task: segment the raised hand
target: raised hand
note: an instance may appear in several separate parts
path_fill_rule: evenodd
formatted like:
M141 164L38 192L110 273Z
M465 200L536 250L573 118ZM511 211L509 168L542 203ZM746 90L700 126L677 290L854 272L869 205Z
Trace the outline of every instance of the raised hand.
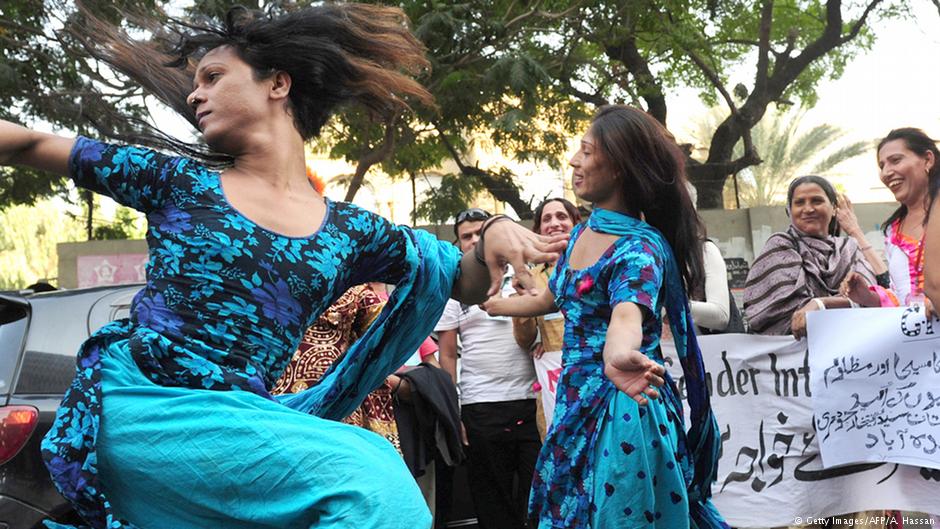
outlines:
M840 295L846 297L862 306L869 307L875 307L880 306L880 299L878 295L870 290L870 285L863 275L853 271L848 274L841 284L839 289Z
M848 196L844 194L839 194L839 204L835 211L837 221L844 232L849 235L854 237L860 235L864 235L861 229L852 204Z
M507 263L513 266L516 279L523 289L532 294L536 294L534 278L527 265L529 263L553 263L567 245L569 234L560 234L549 237L538 235L508 219L501 218L488 221L494 224L486 226L483 256L490 273L491 283L487 296L493 296L499 292L504 268Z

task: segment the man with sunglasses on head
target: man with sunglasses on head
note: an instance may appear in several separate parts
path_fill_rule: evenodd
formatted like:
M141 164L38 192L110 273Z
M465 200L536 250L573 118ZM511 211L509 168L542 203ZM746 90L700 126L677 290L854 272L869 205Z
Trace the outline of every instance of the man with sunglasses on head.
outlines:
M511 318L489 316L477 305L465 305L451 298L437 326L441 367L449 373L458 385L461 398L461 417L466 433L470 490L480 529L522 529L527 527L525 519L526 507L536 460L541 444L536 424L536 403L532 388L536 377L531 357L514 341ZM492 216L480 208L471 208L457 214L454 230L457 244L464 253L473 251L480 238L484 222ZM510 268L503 280L504 296L512 293ZM459 336L462 348L459 383L457 375L457 344Z

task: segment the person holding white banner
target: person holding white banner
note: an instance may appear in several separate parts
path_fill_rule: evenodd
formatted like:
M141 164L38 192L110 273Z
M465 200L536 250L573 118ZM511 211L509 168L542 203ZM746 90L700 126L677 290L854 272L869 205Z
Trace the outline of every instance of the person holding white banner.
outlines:
M539 529L678 528L716 529L729 527L710 501L720 443L717 423L711 409L703 365L685 292L686 285L697 284L702 278L701 226L685 185L684 156L666 129L642 110L620 105L600 107L571 162L575 194L595 205L587 222L575 227L567 250L559 259L547 289L538 295L488 300L484 307L493 315L533 316L561 310L565 313L564 364L559 382L554 419L540 454L529 505L530 516ZM686 434L679 391L663 368L664 361L660 345L665 307L684 374L692 427ZM662 399L652 386L661 386Z
M564 327L564 318L560 311L546 315L529 318L513 318L513 335L519 346L531 353L534 362L539 386L539 399L543 423L539 425L544 439L545 430L551 425L555 403L556 386L561 370ZM548 198L537 207L534 213L533 232L543 235L568 234L576 224L581 223L581 215L576 206L564 198ZM554 271L554 263L539 266L533 276L537 289L543 290L548 288L548 281Z
M840 284L853 270L871 284L875 283L875 275L854 237L838 237L839 228L835 215L838 202L835 190L824 177L810 175L794 179L789 186L787 197L787 209L792 222L787 231L772 234L749 270L744 295L744 310L751 331L757 334L772 335L792 334L798 339L805 336L806 312L830 308L846 308L851 306L850 299L840 295Z

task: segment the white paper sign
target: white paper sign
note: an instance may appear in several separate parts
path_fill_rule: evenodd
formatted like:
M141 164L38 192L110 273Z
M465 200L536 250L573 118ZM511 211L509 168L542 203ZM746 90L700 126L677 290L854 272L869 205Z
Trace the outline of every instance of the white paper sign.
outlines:
M835 468L823 468L813 424L811 364L805 342L794 341L792 337L769 337L729 334L704 336L699 339L707 374L712 406L718 420L722 443L717 480L712 488L714 504L732 527L777 527L803 524L817 518L876 509L929 512L940 512L940 470L882 462L864 463ZM663 343L669 370L684 395L684 382L672 343Z
M816 311L809 313L808 330L814 413L824 466L829 467L861 462L894 462L940 469L940 326L940 322L926 320L920 305L905 308L861 309Z

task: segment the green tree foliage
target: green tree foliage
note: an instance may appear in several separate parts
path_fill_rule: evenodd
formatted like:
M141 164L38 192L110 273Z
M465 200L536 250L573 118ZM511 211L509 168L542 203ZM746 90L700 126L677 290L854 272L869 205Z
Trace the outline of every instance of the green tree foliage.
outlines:
M667 92L682 87L695 88L706 105L724 104L728 116L715 126L705 162L689 166L690 177L698 185L700 207L722 207L721 191L729 176L761 162L763 156L750 135L772 103L814 105L819 81L840 77L848 61L873 44L872 22L907 14L908 2L885 0L846 2L838 0L642 0L615 2L607 0L550 0L526 2L469 0L458 3L415 1L401 3L415 24L416 34L427 44L434 68L427 82L440 105L439 113L420 111L415 123L397 123L395 131L376 129L369 132L370 153L381 157L392 174L405 174L430 167L394 161L401 152L406 160L439 163L448 153L459 169L459 175L490 191L525 217L530 213L512 179L500 178L505 168L472 166L463 161L473 134L486 133L507 153L515 159L545 161L556 166L565 147L564 138L583 129L593 106L622 102L641 106L662 123L667 123ZM359 126L346 122L337 144L361 146ZM399 143L383 157L379 145L389 145L388 138ZM421 157L403 152L422 148Z
M816 102L815 88L821 80L839 78L849 60L873 44L871 25L876 20L906 15L909 2L882 0L851 2L832 0L641 0L626 2L593 1L577 2L578 14L565 18L560 32L568 44L562 56L569 57L567 69L553 75L558 89L595 104L623 101L641 105L657 119L666 124L668 111L665 94L678 87L695 87L706 104L722 103L728 110L727 117L714 128L705 163L689 165L690 176L699 189L699 206L721 208L721 189L730 175L760 163L763 154L755 147L750 131L760 122L771 103L790 104L800 100L808 108ZM735 146L742 141L744 150L736 155Z
M321 147L358 165L346 197L351 199L371 168L378 165L393 176L407 177L441 167L445 160L458 168L452 175L510 205L522 218L531 215L531 207L508 169L499 165L483 166L470 161L474 138L489 137L509 158L561 166L567 138L583 130L594 106L612 102L636 103L665 124L668 112L665 94L678 87L694 87L706 104L723 103L729 116L715 127L707 161L689 168L703 207L721 207L721 189L729 175L758 164L764 155L754 145L751 133L771 103L815 103L815 87L821 80L839 77L848 61L872 45L872 22L905 14L909 8L906 0L633 0L629 2L606 0L404 0L398 3L409 15L416 35L425 43L433 69L422 79L437 99L437 108L415 107L416 112L379 123L357 110L342 111L321 141ZM13 0L0 5L0 111L4 117L81 132L97 129L133 128L133 121L110 121L115 109L126 115L147 116L140 91L86 58L79 43L61 28L79 22L64 0ZM59 180L17 173L13 187L9 171L0 174L0 204L22 202L58 191ZM175 4L161 0L124 0L118 4L97 0L96 6L105 16L120 17L114 6L154 13ZM226 0L198 0L181 14L222 13L233 3ZM309 2L252 2L265 8L291 9ZM745 149L738 155L734 149L740 141ZM133 21L122 22L133 30Z
M69 133L99 136L103 133L127 134L135 130L134 121L126 118L141 118L147 114L143 92L137 87L124 82L101 64L87 59L82 44L67 28L83 24L70 1L59 0L13 0L0 3L0 118L27 125ZM30 204L41 198L63 193L66 189L64 180L58 176L22 168L0 167L0 207L15 204ZM87 0L87 4L104 19L117 22L122 18L115 6L140 12L152 12L158 7L156 0L125 0L119 4L102 0Z
M509 205L523 218L531 217L532 204L524 198L510 171L502 165L482 166L470 161L475 138L485 137L494 142L507 157L519 161L541 162L557 169L563 161L567 138L582 129L589 114L586 104L552 89L552 72L544 59L552 53L559 20L576 10L556 11L564 2L520 2L500 0L473 0L465 2L404 2L400 4L412 20L415 35L427 46L432 68L422 80L436 98L437 108L415 108L416 113L385 123L373 124L361 113L347 112L337 119L325 139L334 157L342 157L358 165L345 199L352 200L368 168L378 163L392 177L405 177L442 166L446 161L457 170L443 179L443 187L426 197L421 209L433 218L462 209L474 193L453 193L455 188L485 190Z
M39 280L51 280L54 285L58 274L56 243L82 240L83 233L80 221L61 213L61 206L45 199L32 206L13 206L0 211L0 263L0 289L16 289L23 288Z
M824 176L840 163L865 153L871 147L866 141L840 145L839 140L846 133L837 127L826 124L818 125L805 131L800 130L803 113L767 115L753 130L754 147L763 154L763 163L747 168L739 176L739 196L742 207L782 204L785 200L786 189L793 179L804 174L816 174Z
M139 226L139 215L133 210L123 206L117 208L113 221L103 222L93 228L92 239L99 240L113 240L136 239L144 238L145 234L145 230Z

